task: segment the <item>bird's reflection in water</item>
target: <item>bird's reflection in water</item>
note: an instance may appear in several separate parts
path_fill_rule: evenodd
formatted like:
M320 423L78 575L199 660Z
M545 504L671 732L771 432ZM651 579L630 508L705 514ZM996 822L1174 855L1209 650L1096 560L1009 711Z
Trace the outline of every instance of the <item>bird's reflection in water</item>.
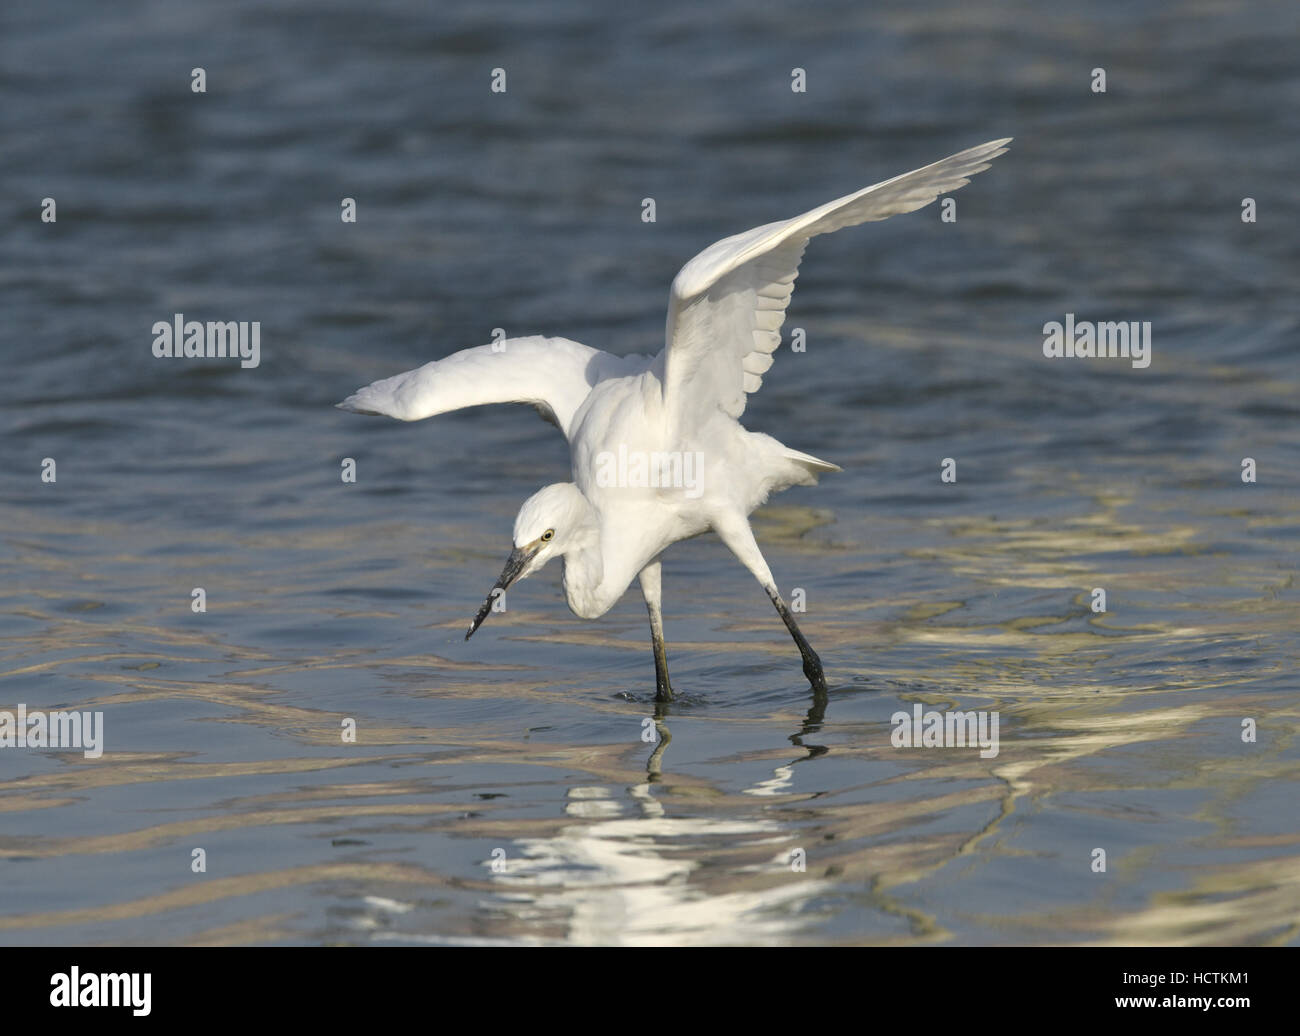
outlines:
M662 779L662 761L668 745L671 741L671 734L666 724L666 718L671 709L671 703L665 702L656 702L654 717L654 727L658 740L650 754L646 764L647 782L654 783Z
M771 817L721 818L714 816L671 817L649 782L631 787L623 799L612 789L596 786L572 787L564 812L575 820L551 837L518 840L498 871L488 870L502 892L491 908L519 936L546 929L552 942L587 945L786 944L800 929L819 920L803 906L829 889L829 882L793 871L789 865L791 830ZM733 856L747 850L758 859L726 868L703 866L721 850ZM623 815L630 804L640 816Z
M828 882L791 871L788 860L793 829L768 814L749 817L671 816L672 798L662 799L665 755L672 739L668 723L674 703L658 702L652 715L656 739L646 761L646 782L628 788L626 798L602 786L571 786L564 812L575 820L553 837L520 839L494 879L507 888L499 909L527 926L564 919L564 942L586 944L781 943L816 918L802 912L803 905L829 888ZM758 862L737 866L725 880L712 871L701 873L702 863L722 844L731 852L751 847L759 853ZM802 738L820 728L828 705L825 692L815 694L802 726L790 739L808 751L798 762L827 752L824 746L803 746ZM773 779L744 790L746 794L775 795L791 781L791 766L779 766ZM631 805L639 816L624 816Z
M754 789L746 789L747 794L774 794L777 790L789 786L793 772L789 767L825 754L829 751L829 746L805 743L805 738L820 731L825 719L825 713L829 703L829 690L814 688L810 705L798 730L789 736L791 743L806 750L805 755L775 770L775 781L765 781ZM666 750L672 739L666 721L673 707L672 702L656 702L653 720L657 741L646 762L647 783L653 784L663 780L663 761Z
M806 744L804 740L808 735L819 732L824 721L828 700L828 690L815 688L812 694L812 702L799 729L788 737L791 743L805 750L806 754L774 769L773 777L744 790L745 794L757 796L773 796L787 792L793 782L795 765L828 753L829 747L824 745Z

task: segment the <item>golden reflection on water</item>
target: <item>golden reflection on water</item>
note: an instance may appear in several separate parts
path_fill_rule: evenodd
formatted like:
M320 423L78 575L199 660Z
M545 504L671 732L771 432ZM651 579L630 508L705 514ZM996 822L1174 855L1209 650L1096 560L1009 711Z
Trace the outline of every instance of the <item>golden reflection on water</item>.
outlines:
M876 566L937 562L953 575L945 592L823 602L808 624L823 655L837 659L830 699L817 704L800 689L748 710L628 703L581 674L423 654L385 654L354 645L288 660L211 631L164 629L135 615L105 623L94 618L112 568L146 565L126 550L68 590L39 589L5 611L41 625L4 638L0 680L73 673L86 691L75 709L194 702L222 709L221 721L275 734L278 755L214 763L185 750L58 755L59 763L4 782L0 858L14 865L162 851L183 853L213 834L254 828L427 833L506 848L500 870L487 857L456 873L432 859L372 859L361 837L354 858L206 876L143 895L50 911L8 902L0 913L0 938L22 942L45 930L75 942L83 926L157 917L156 941L214 944L328 940L670 944L827 942L938 943L952 940L1120 944L1288 943L1300 934L1300 833L1241 834L1235 809L1266 788L1295 786L1300 696L1277 685L1295 651L1294 557L1300 515L1273 497L1254 553L1230 556L1204 548L1213 538L1189 516L1127 521L1130 497L1099 493L1092 513L1049 523L1027 519L929 521L930 546L899 556L857 543L823 511L772 507L757 524L768 550L807 565L868 553ZM500 719L430 728L437 705L495 699L552 710L578 702L592 718L653 715L657 743L540 741ZM1000 755L937 751L903 758L889 743L886 704L866 719L869 696L933 707L991 708L1003 717ZM283 682L328 672L410 697L409 720L365 721L365 756L338 747L343 709L315 708ZM790 647L758 606L721 615L685 648L719 666L792 665ZM1045 906L928 901L951 876L1023 859L1024 873L1051 856L1070 861L1036 889ZM546 633L552 611L520 605L504 638L625 652L629 667L645 667L648 655L640 630L571 623ZM128 786L141 794L140 825L106 832L30 835L23 823ZM1068 799L1072 810L1129 831L1102 877L1088 870L1091 839L1051 847L1032 840L1035 821ZM284 595L301 614L391 617L396 611L321 607L302 593L335 577L296 573L278 586L252 585L255 574L226 564L220 608L248 607ZM360 903L347 930L326 929L292 910L247 914L242 898L290 889L355 889ZM1138 844L1147 806L1117 807L1114 792L1197 791L1202 799L1183 819L1200 825L1184 844ZM471 792L502 767L560 789L563 807L521 816ZM151 813L149 787L257 776L266 791ZM678 773L673 752L698 721L746 748ZM74 571L35 543L4 563L10 575ZM865 775L859 783L808 791L820 759ZM1189 660L1214 659L1228 646L1259 655L1257 665L1196 667ZM175 911L221 903L225 920L177 926ZM369 541L364 529L347 537L313 533L314 547L342 551ZM432 577L463 578L463 555L430 556ZM1231 745L1243 717L1254 717L1267 732L1255 746ZM224 678L170 677L176 666L217 662ZM427 905L440 887L475 905L439 912ZM1089 612L1088 591L1104 584L1114 606L1103 616ZM431 630L459 630L462 620L431 618ZM791 869L791 852L806 852L807 871ZM427 536L427 530L385 530L390 536ZM982 611L954 588L984 596ZM150 648L117 651L124 637ZM1000 587L1023 595L1000 606ZM377 761L395 776L373 780ZM289 546L263 533L262 547Z

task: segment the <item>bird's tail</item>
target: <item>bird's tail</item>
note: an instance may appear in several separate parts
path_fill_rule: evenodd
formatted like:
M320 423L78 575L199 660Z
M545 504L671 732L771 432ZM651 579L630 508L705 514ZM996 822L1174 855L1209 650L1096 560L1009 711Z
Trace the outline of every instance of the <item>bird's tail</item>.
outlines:
M784 456L811 476L808 484L816 484L817 478L820 474L843 471L841 467L834 464L786 447L784 451Z

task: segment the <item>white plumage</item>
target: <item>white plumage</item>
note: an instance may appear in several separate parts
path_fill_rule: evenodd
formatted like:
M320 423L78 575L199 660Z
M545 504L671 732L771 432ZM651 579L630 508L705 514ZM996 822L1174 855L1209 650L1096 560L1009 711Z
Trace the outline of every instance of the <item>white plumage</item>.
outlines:
M789 220L768 224L714 243L688 262L675 277L670 294L665 347L658 355L618 357L567 339L530 336L472 348L362 388L338 405L341 409L413 421L469 406L508 402L533 404L570 442L574 482L547 486L524 503L515 522L513 551L501 576L466 634L471 635L488 615L495 594L561 556L567 601L575 614L592 619L606 612L638 576L650 615L659 699L671 698L662 633L659 555L672 543L713 528L763 586L800 649L806 674L816 691L826 690L822 667L785 606L751 532L747 516L771 494L797 484L814 484L819 473L840 469L739 425L748 394L758 390L773 361L800 260L811 237L915 210L960 187L1005 151L1010 138L985 144L838 199Z

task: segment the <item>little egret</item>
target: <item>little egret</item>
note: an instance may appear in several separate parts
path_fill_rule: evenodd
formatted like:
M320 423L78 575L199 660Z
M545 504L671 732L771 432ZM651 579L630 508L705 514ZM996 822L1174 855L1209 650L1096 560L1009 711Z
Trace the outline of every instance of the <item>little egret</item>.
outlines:
M514 523L512 550L498 579L467 630L467 640L488 616L499 593L562 556L567 604L577 616L592 620L607 612L637 577L649 613L658 701L671 700L661 608L661 555L671 544L712 529L764 588L801 653L805 675L817 693L827 690L822 663L797 626L755 541L748 516L772 494L796 485L815 485L819 474L841 468L785 446L771 436L746 430L737 420L772 364L802 254L811 237L916 210L965 185L1007 149L1008 138L990 142L858 191L789 220L772 223L718 241L681 268L671 286L664 349L655 356L618 357L567 339L529 335L471 348L367 386L337 405L343 410L413 421L471 406L507 402L531 404L568 438L574 481L547 485L523 503Z

